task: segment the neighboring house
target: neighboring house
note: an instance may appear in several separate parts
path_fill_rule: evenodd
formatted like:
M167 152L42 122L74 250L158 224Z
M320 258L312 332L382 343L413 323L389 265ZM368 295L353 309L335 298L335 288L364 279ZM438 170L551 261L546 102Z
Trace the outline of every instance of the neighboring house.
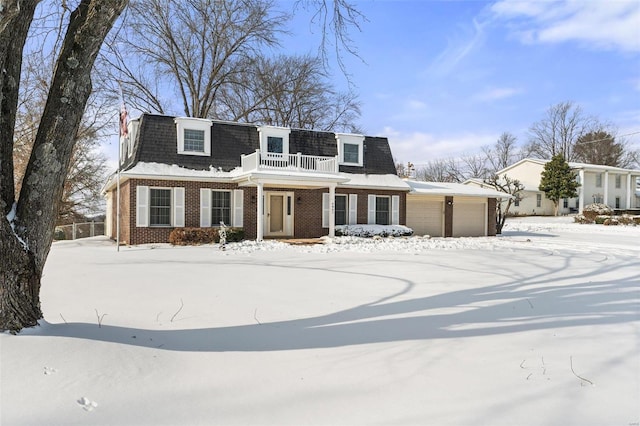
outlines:
M499 199L508 198L512 196L498 191L454 183L424 182L407 180L406 183L412 188L407 197L407 226L414 230L415 235L428 235L436 237L485 236L496 236L496 204Z
M594 203L603 203L615 210L640 210L640 200L637 192L640 170L620 168L616 167L570 162L569 166L576 172L578 182L582 185L578 189L578 197L560 200L558 212L562 214L581 212L586 205ZM548 160L526 158L501 170L497 174L519 180L524 186L521 199L513 204L510 209L510 214L523 215L554 215L554 203L546 197L544 193L538 189L542 172ZM468 180L466 184L483 186L482 182L475 180Z
M222 222L229 226L244 228L245 238L261 240L266 237L305 238L334 235L335 225L352 224L405 224L408 185L397 176L387 138L225 122L212 120L144 114L129 123L127 138L121 138L120 174L111 175L103 190L107 199L107 235L114 239L119 228L119 241L128 244L168 242L171 231L178 227L216 227Z

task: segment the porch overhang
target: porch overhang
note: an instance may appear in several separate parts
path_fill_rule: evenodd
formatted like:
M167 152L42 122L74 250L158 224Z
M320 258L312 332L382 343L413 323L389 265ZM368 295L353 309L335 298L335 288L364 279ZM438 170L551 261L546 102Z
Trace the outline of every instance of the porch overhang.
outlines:
M284 173L275 171L263 171L261 172L254 172L235 177L234 180L240 187L249 187L261 185L273 188L293 188L316 189L334 187L339 184L349 181L349 178L333 174Z

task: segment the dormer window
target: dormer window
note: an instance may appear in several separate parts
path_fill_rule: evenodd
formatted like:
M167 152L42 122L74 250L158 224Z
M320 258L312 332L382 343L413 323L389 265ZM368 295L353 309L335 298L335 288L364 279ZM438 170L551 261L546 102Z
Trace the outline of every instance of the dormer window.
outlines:
M362 167L363 165L363 154L364 136L351 134L336 134L336 136L338 145L339 165L357 166Z
M188 118L175 118L177 134L177 154L203 156L209 156L211 153L211 130L212 122L206 119Z
M290 130L289 128L265 126L258 127L258 129L260 136L260 149L263 154L271 155L275 156L280 154L280 156L289 154L289 138Z

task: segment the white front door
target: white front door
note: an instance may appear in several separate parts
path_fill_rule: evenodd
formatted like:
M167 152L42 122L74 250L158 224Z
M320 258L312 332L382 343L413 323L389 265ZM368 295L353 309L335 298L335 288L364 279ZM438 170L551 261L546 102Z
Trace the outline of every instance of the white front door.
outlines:
M266 204L265 219L265 236L293 236L293 193L285 192L267 192L265 195Z

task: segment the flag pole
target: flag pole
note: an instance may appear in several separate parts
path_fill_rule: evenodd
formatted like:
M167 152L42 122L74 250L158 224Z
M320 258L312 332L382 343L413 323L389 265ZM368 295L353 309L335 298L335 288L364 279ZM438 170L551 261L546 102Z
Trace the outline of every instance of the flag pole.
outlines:
M119 252L120 246L120 172L122 161L122 155L121 151L122 143L122 138L126 136L126 107L124 103L124 100L121 83L122 82L118 81L119 92L120 96L121 104L120 110L118 116L118 133L119 137L118 142L118 163L116 175L117 184L116 195L116 242L117 252Z

